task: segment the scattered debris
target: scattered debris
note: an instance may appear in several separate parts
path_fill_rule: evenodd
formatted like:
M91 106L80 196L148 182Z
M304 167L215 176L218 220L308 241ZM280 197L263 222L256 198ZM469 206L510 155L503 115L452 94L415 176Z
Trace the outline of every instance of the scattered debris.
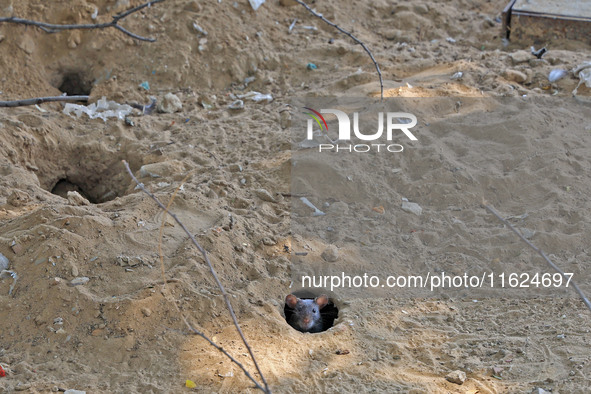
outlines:
M316 216L320 216L325 215L325 213L321 211L316 207L305 197L301 197L300 200L306 205L314 210L313 214L311 215Z
M114 117L124 121L126 116L130 114L132 110L132 106L125 104L120 104L113 101L107 101L105 97L101 97L98 101L87 106L77 104L67 103L63 109L63 113L72 117L72 111L78 118L83 114L87 114L92 119L99 118L106 122L107 118Z
M10 264L10 262L8 258L1 253L0 254L0 271L6 270L9 268Z
M255 11L258 10L258 9L261 5L265 3L265 0L249 0L249 2L252 7Z
M141 83L137 86L140 87L146 90L147 91L151 90L150 89L149 82L147 81L145 81Z
M190 380L186 380L185 385L188 388L196 388L197 386L194 382Z
M196 31L204 36L206 36L208 35L207 31L206 31L200 26L195 22L192 23L193 27Z
M531 49L531 54L538 58L540 60L547 51L547 48L545 47L540 48L542 49L536 50L534 46L533 46L529 49Z
M572 93L572 94L576 96L579 86L584 83L588 88L591 88L591 62L586 62L573 69L573 74L580 79L578 84Z
M243 100L235 100L229 105L229 109L234 110L239 110L244 109L244 104Z
M269 94L263 94L258 92L252 91L243 95L236 96L240 99L249 99L257 103L262 101L265 100L269 102L273 101L273 97Z
M314 70L318 68L316 64L312 63L308 63L307 66L306 66L308 70Z
M560 69L554 69L550 71L548 78L549 82L553 83L561 79L567 75L568 73L567 71Z
M272 195L265 189L258 189L254 191L254 192L257 197L264 201L271 202L276 202Z
M12 293L16 284L18 277L17 273L15 271L7 270L3 270L1 271L0 272L0 280L6 278L11 277L13 278L13 282L9 289L9 291L8 295L12 295Z
M455 73L449 78L452 80L461 80L463 78L464 74L463 72L459 71Z

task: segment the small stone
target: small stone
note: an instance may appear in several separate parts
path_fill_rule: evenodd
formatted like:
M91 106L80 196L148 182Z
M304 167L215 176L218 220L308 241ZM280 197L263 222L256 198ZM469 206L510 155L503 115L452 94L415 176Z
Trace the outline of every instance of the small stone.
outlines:
M458 370L451 372L444 378L450 382L456 384L461 385L466 381L467 377L465 372Z
M228 167L228 169L232 172L242 172L243 170L242 166L238 164L233 164Z
M158 111L162 113L174 113L180 111L182 108L182 103L178 96L177 96L172 93L167 93L164 97L162 101L158 105Z
M257 197L264 201L271 202L275 202L275 200L271 194L265 189L258 189L254 191L254 192Z
M27 193L20 190L13 190L13 191L9 196L7 199L7 203L12 206L17 207L23 206L30 202L30 197Z
M84 285L84 284L88 283L90 279L87 277L79 277L72 279L70 282L70 286Z
M505 70L503 74L504 78L508 80L509 81L513 81L518 83L522 83L526 81L527 79L527 75L519 71L513 70Z
M71 271L72 276L77 277L78 277L79 273L78 267L76 266L72 266Z
M542 388L535 388L532 392L532 394L551 394L550 392Z
M23 249L21 245L16 243L15 243L11 245L11 248L14 254L19 255L23 252Z
M73 389L69 389L65 391L64 394L86 394L86 391L77 390Z
M67 198L70 205L79 206L91 205L90 204L90 202L76 191L68 191L67 194Z
M517 64L527 62L532 58L532 54L528 51L522 50L521 51L517 51L511 54L510 57L513 63L513 64Z
M338 257L338 250L336 246L332 245L328 247L322 252L321 257L327 262L333 262L337 261Z
M416 203L405 201L403 201L401 207L403 211L415 214L415 215L420 216L422 213L422 208Z
M66 331L62 328L60 328L54 332L57 334L62 335L66 334Z
M149 308L145 307L141 309L142 314L146 317L149 317L152 313L152 312Z
M262 243L267 246L273 246L277 244L277 242L272 239L268 237L266 237L262 239Z

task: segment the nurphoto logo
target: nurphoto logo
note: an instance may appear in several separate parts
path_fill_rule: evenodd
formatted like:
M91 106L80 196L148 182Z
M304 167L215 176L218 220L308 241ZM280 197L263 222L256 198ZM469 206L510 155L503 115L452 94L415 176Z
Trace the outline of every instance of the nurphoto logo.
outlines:
M322 135L332 143L318 144L319 152L327 151L338 152L353 152L364 153L372 151L379 152L384 151L396 153L405 150L402 145L395 143L391 143L394 137L405 136L412 141L418 141L409 129L413 128L417 123L417 119L415 115L409 113L399 112L388 112L385 114L386 122L386 141L389 143L376 143L382 136L384 132L384 112L378 112L378 130L372 134L365 134L360 131L359 126L359 113L354 111L352 126L354 136L359 140L363 141L367 141L367 143L352 144L351 121L349 116L344 111L333 109L321 109L317 111L309 107L304 107L308 112L303 113L311 117L307 120L307 140L313 140L315 136ZM328 124L323 114L330 114L335 115L338 123L338 139L332 140L328 135ZM375 143L369 143L371 141Z

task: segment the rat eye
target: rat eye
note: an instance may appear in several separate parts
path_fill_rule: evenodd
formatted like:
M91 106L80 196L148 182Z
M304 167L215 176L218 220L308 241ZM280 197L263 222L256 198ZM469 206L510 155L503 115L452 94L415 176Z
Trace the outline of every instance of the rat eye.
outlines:
M314 307L313 312L314 313L318 312L317 311Z

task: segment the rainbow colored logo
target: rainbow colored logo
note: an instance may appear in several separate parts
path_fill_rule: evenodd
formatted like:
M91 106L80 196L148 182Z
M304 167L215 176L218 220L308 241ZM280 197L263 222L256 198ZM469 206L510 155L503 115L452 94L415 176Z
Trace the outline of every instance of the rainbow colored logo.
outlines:
M324 131L328 131L328 127L326 122L323 116L318 112L308 107L303 107L303 108L312 112L312 113L308 112L304 112L304 114L311 116L317 123L319 125L320 129ZM324 125L324 127L323 127L322 122ZM320 120L322 120L321 124Z

